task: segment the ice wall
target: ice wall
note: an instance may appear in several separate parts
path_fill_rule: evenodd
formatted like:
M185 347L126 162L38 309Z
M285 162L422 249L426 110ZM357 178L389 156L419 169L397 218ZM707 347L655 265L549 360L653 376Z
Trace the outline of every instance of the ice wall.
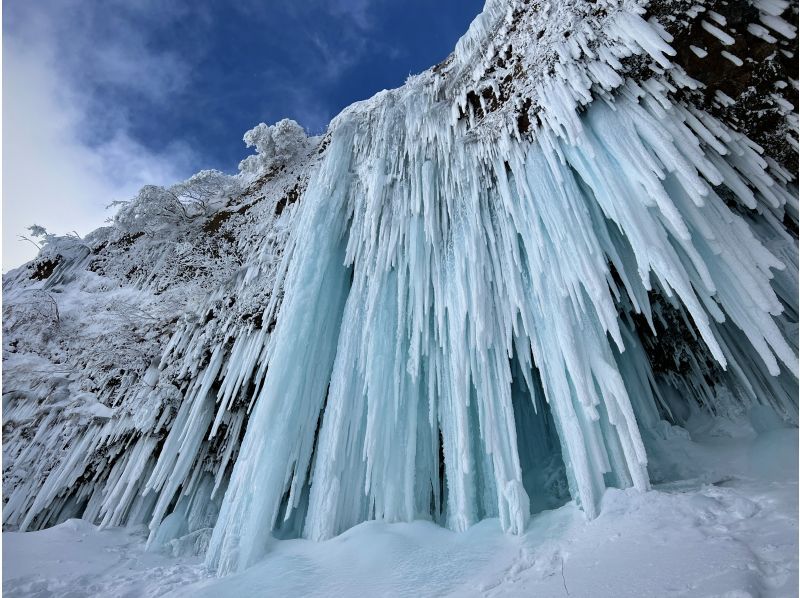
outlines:
M692 408L724 414L767 404L786 420L797 423L797 245L786 224L798 221L794 179L752 141L713 116L691 95L701 86L672 61L671 35L636 2L567 0L552 4L490 0L448 60L399 87L347 108L331 125L326 138L253 194L271 197L264 208L233 207L225 217L263 209L261 228L227 228L246 260L227 283L211 293L199 317L184 319L140 381L125 377L123 390L111 389L71 420L47 410L32 440L6 443L14 486L4 510L5 524L33 530L76 515L106 526L148 523L151 549L207 550L207 563L221 574L242 569L261 557L275 538L329 538L365 520L406 521L422 517L459 531L486 517L497 517L508 532L522 532L532 512L560 504L569 495L592 517L607 486L649 488L648 460ZM29 397L72 392L54 383L8 396L5 422L29 419L36 410ZM758 9L775 34L795 35L780 17L782 3L761 3Z
M777 295L771 284L777 270L796 280L797 262L784 263L767 249L759 236L781 233L775 217L797 205L779 170L770 174L757 146L707 114L674 100L668 78L655 76L639 84L614 77L598 65L598 83L613 82L613 94L582 109L565 100L582 85L592 88L590 75L556 77L548 83L552 98L531 141L521 140L514 130L502 129L495 135L470 135L470 125L437 99L437 85L421 78L343 113L334 123L325 162L308 189L292 239L286 295L270 351L270 364L211 542L207 562L223 572L248 566L267 549L271 531L301 511L305 536L324 540L365 519L401 521L424 517L461 531L484 517L498 517L509 532L522 532L529 518L531 498L524 486L516 435L534 432L514 421L512 369L522 372L529 396L547 400L561 444L571 494L591 518L607 485L648 489L647 456L640 427L658 429L658 386L648 368L647 356L620 302L652 324L651 294L662 296L698 335L722 371L758 371L748 384L775 377L794 381L797 375L796 344L789 343L776 320L795 297ZM615 16L629 27L619 43L666 66L671 50L657 30L631 12ZM774 401L767 386L752 389L754 401L773 402L788 418L796 417L796 402L787 395ZM444 456L445 488L439 486L439 438ZM765 230L756 234L744 213L749 209Z

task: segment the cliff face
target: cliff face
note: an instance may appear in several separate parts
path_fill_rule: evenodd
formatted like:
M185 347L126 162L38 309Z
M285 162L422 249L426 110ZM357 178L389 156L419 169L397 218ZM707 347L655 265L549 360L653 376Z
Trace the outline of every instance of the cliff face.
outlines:
M531 513L573 499L592 517L606 486L646 488L665 475L655 464L689 414L698 408L725 415L764 405L797 424L797 141L796 6L777 0L717 3L572 1L555 3L490 1L447 60L392 90L345 109L321 138L304 139L289 122L255 129L244 138L258 150L235 178L207 172L171 189L147 188L109 226L83 238L48 237L39 258L4 277L4 526L33 530L76 516L108 526L147 522L152 546L170 543L203 554L221 573L246 566L259 557L273 537L329 538L366 519L397 521L427 518L458 531L491 516L513 533L523 530Z

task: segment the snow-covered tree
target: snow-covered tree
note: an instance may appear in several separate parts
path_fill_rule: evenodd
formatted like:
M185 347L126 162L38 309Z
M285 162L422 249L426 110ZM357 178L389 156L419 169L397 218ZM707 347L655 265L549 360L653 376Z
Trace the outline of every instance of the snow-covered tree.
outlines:
M309 141L304 129L295 121L290 119L284 119L269 127L263 122L245 133L243 139L248 147L255 147L257 153L246 158L239 163L239 170L244 174L257 174L285 163L301 151L307 148Z
M167 187L152 185L145 185L132 200L112 204L122 206L114 218L115 226L126 232L153 232L166 228L170 228L180 223L189 221L200 216L206 216L218 208L225 196L235 190L237 179L216 170L203 170L183 182Z
M183 204L192 206L201 209L205 214L218 207L217 203L227 195L235 191L238 183L236 178L217 170L207 169L195 174L185 181L172 186L170 190Z
M165 227L174 226L178 221L190 219L190 213L177 196L164 187L153 185L145 185L138 193L135 198L124 203L114 218L115 225L123 231L144 231L151 232Z
M62 259L76 259L85 254L88 250L86 243L77 232L73 231L64 235L58 235L50 233L42 226L34 224L27 228L29 236L21 235L20 239L34 244L39 250L39 254L36 259L40 267L44 265L42 261L50 263L46 270L55 265Z

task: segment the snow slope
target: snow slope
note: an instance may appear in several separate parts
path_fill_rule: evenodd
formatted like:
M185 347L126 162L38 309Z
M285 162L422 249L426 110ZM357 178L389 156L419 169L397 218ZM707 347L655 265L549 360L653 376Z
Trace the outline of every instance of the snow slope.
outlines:
M197 558L180 558L143 550L144 530L100 529L76 519L36 533L3 533L3 583L6 596L287 596L527 596L624 597L664 596L795 597L798 583L798 540L797 429L773 428L756 437L751 427L734 427L736 437L707 435L702 443L685 440L675 451L686 479L659 486L646 495L633 491L611 490L604 495L600 516L588 522L573 503L535 515L523 536L504 535L496 519L486 520L459 534L428 522L396 523L365 522L324 543L298 539L277 543L261 563L242 573L219 579L210 576ZM730 428L715 434L731 434Z

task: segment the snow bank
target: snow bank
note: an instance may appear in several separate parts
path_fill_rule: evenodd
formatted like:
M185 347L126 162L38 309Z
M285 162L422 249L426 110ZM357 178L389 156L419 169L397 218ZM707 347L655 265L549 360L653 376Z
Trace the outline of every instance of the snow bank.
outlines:
M109 596L333 596L517 596L522 595L623 597L652 595L789 597L795 595L797 584L797 430L778 430L756 437L742 425L731 429L738 437L707 437L700 443L685 442L675 450L691 457L682 463L712 477L678 480L645 495L613 489L605 494L601 516L588 523L574 504L536 515L522 537L504 535L497 519L486 520L459 534L427 522L397 523L365 522L326 542L288 540L278 543L268 557L247 571L221 579L210 577L194 558L175 559L162 553L143 552L144 534L117 529L101 531L75 519L41 532L3 534L3 585L7 596L91 594Z

